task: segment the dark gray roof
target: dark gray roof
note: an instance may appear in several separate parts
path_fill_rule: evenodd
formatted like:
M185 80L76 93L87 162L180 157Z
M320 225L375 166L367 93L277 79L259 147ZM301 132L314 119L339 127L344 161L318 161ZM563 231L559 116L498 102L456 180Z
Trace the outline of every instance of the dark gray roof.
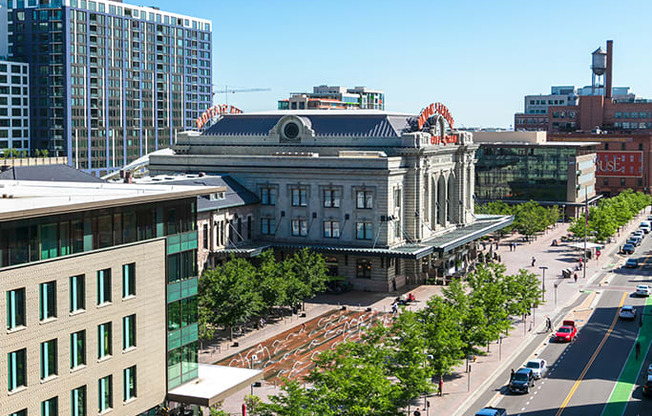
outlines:
M228 175L211 175L202 177L182 179L162 182L166 184L191 185L202 186L224 186L227 188L225 198L220 200L211 200L208 195L198 197L198 202L197 211L201 212L232 207L254 204L259 202L257 195L250 191L233 178Z
M54 164L50 165L22 166L13 167L4 172L0 172L0 179L34 181L72 182L85 182L94 183L105 182L104 180L66 165L60 164Z
M338 113L334 111L324 111L319 113L295 114L304 120L314 131L316 136L351 137L400 137L403 131L409 130L412 116L377 113L370 114L362 112L358 114L353 111ZM270 130L276 125L281 118L292 113L285 114L281 113L271 114L248 114L226 115L204 131L202 135L231 136L263 136L268 135Z

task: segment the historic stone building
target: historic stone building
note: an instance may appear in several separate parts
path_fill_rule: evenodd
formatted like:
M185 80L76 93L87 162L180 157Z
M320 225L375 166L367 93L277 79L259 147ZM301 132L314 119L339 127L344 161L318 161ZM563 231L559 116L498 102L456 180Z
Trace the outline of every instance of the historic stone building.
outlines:
M475 144L470 133L452 131L452 118L444 105L429 106L418 116L369 110L328 112L320 111L284 111L250 114L225 115L203 133L187 132L179 135L174 155L151 156L150 171L153 175L180 172L227 173L260 198L252 243L228 246L226 252L254 256L266 247L274 248L281 255L306 246L324 253L332 275L344 277L358 289L385 291L430 277L448 276L464 271L474 253L474 240L509 224L512 218L503 217L479 218L474 215L473 201Z

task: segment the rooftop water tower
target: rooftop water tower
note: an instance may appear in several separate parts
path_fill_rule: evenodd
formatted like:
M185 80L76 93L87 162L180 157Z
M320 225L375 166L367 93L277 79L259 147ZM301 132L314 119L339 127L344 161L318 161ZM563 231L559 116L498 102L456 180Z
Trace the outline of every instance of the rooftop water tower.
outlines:
M596 95L596 91L604 87L604 75L607 70L607 53L600 47L592 53L592 63L591 67L592 71L592 95Z

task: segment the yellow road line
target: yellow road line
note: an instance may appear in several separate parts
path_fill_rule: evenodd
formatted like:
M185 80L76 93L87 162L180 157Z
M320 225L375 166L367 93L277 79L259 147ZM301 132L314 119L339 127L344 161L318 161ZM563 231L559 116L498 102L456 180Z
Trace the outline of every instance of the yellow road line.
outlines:
M606 342L616 324L618 320L619 315L619 311L622 306L627 295L626 291L622 296L618 309L612 323L610 327L607 331L598 347L596 349L594 353L577 380L574 384L567 396L561 405L558 411L555 416L560 416L563 412L566 407L586 374L594 361L597 357L603 346Z

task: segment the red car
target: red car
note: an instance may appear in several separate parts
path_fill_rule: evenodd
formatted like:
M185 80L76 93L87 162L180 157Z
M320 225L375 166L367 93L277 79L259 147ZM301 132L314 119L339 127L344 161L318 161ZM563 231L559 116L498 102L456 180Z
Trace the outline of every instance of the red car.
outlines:
M577 334L577 329L573 320L564 320L562 326L558 330L555 335L555 340L561 342L571 342L576 338Z

